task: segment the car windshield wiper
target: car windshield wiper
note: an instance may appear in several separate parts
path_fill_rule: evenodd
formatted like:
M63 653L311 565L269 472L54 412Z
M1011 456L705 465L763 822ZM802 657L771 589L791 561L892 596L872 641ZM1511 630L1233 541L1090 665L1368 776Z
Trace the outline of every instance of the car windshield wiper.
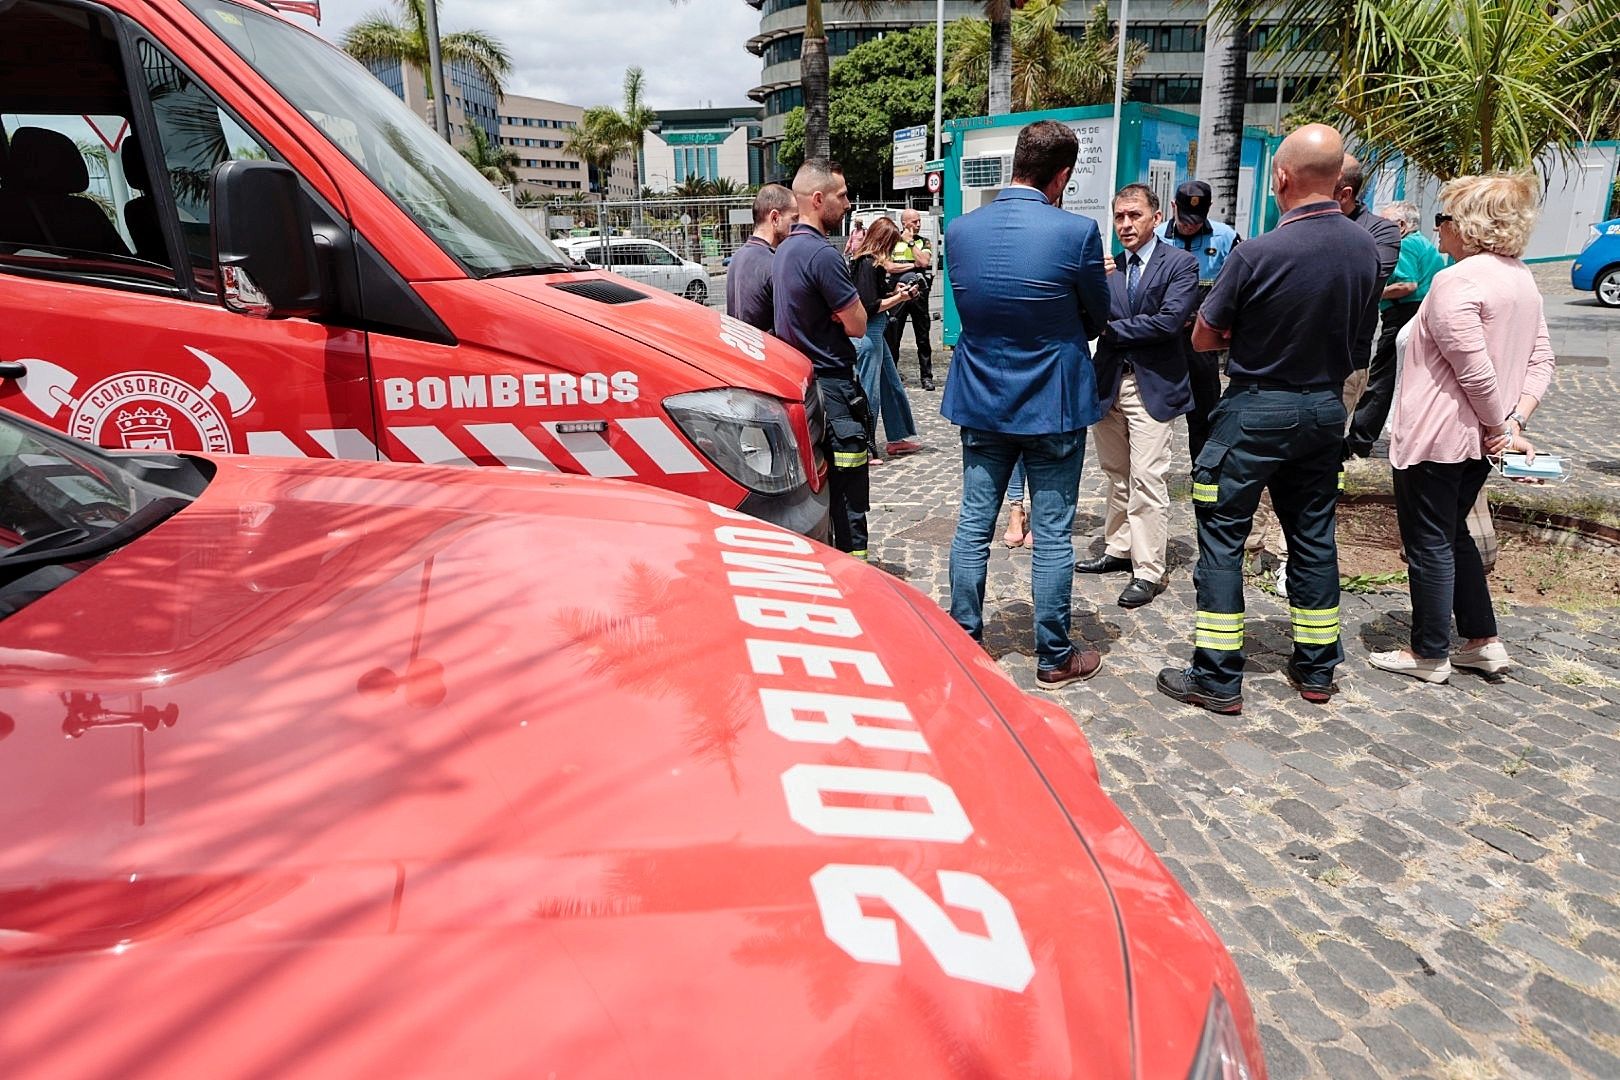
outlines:
M489 279L503 277L553 273L571 273L578 272L577 268L569 264L547 263L549 264L535 264L505 268L482 275L483 279Z
M83 529L64 529L29 541L0 556L0 584L8 583L43 566L60 565L105 555L130 542L191 504L191 500L179 497L164 497L153 500L113 527L87 538Z

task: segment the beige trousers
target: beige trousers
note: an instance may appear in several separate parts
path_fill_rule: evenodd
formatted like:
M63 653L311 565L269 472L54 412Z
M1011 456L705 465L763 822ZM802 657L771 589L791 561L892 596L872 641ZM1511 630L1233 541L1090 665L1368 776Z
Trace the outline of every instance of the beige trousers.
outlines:
M1104 532L1107 555L1132 559L1134 577L1158 584L1166 575L1169 493L1168 477L1171 460L1171 424L1153 419L1142 401L1134 372L1127 372L1122 379L1118 399L1106 415L1091 429L1100 465L1109 483Z

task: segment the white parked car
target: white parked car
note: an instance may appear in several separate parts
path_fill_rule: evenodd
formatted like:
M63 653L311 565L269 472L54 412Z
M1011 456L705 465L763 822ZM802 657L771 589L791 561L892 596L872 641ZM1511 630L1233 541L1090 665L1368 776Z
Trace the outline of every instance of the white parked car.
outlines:
M667 247L655 241L630 237L611 237L610 241L612 257L612 271L632 280L681 295L698 303L706 302L708 291L708 271L700 264L682 259ZM606 268L601 237L578 237L559 242L565 253L576 260L581 260L596 268Z

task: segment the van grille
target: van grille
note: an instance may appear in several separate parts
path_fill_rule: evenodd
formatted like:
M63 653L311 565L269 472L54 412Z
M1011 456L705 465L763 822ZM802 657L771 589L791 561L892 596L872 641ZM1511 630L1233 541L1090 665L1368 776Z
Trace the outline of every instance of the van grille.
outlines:
M633 302L645 298L646 294L611 281L601 280L590 280L578 282L558 283L551 287L606 304L620 304Z

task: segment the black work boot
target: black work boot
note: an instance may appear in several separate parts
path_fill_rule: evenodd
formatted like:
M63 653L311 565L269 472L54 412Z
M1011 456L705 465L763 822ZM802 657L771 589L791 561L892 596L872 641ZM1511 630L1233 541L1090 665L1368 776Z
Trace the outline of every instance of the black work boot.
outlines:
M1206 689L1197 680L1190 670L1166 667L1158 673L1156 684L1159 691L1179 701L1223 715L1236 715L1242 712L1242 695L1222 695Z

